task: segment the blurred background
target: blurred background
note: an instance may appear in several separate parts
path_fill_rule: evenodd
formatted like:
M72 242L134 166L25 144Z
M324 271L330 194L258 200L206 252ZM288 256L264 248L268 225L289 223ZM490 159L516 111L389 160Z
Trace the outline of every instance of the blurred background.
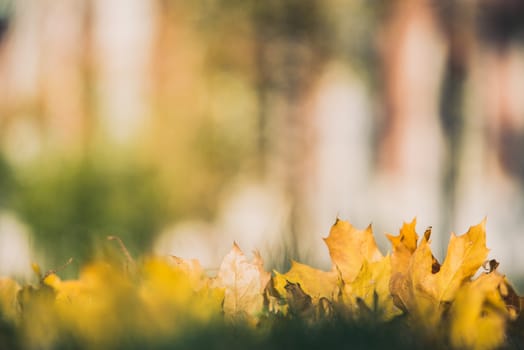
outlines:
M322 241L338 216L363 229L371 222L383 252L389 250L383 232L397 233L403 221L417 220L419 233L433 225L433 248L441 260L451 231L461 234L487 216L488 245L504 271L514 280L524 276L524 2L517 0L428 1L408 0L193 0L0 0L0 275L29 276L31 260L40 263L44 270L58 267L73 256L75 262L63 272L74 276L79 266L96 255L108 235L120 236L134 256L151 253L199 258L207 269L215 269L236 240L245 252L259 248L269 267L285 268L291 258L329 269L328 251Z

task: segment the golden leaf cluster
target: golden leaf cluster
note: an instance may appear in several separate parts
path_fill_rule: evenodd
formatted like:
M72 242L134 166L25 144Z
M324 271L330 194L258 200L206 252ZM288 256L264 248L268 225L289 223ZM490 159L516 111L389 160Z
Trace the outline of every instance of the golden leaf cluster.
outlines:
M412 331L443 338L445 344L458 349L493 349L506 344L508 328L520 325L522 298L518 296L505 277L497 270L498 262L488 259L484 221L459 236L452 233L444 261L439 263L430 250L431 228L420 239L415 230L416 220L403 225L398 235L387 235L392 247L388 255L383 255L376 245L371 226L361 230L342 220L337 220L325 241L332 263L331 270L325 271L294 261L286 273L265 271L262 257L256 252L251 262L236 244L225 257L215 276L209 276L197 260L187 260L175 257L148 257L136 263L129 261L126 268L107 261L96 261L84 266L77 280L63 280L53 271L39 277L38 284L21 286L11 278L0 279L0 313L4 322L12 325L23 341L23 347L38 349L53 348L67 337L81 343L84 348L111 348L131 334L143 340L177 336L194 326L216 323L234 325L242 324L257 330L276 320L300 320L306 328L324 322L370 322L375 325L391 323L401 319ZM40 274L39 268L35 265L35 271Z

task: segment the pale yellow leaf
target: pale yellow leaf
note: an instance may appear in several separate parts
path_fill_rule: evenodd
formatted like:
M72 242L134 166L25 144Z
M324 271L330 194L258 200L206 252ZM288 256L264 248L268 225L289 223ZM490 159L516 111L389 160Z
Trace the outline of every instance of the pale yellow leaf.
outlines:
M195 259L190 260L181 258L176 256L171 256L174 267L184 272L186 276L188 276L194 289L198 290L204 286L207 282L208 278L205 278L205 273L199 261Z
M271 275L263 269L263 265L260 256L256 256L253 262L249 261L235 242L230 253L225 256L220 267L215 283L216 286L223 288L225 292L223 308L225 314L229 317L245 317L252 318L262 311L264 301L263 292Z

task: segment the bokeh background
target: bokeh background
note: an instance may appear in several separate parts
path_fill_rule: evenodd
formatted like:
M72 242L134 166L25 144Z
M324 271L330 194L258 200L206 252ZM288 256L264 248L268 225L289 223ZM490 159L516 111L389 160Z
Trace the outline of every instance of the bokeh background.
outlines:
M36 261L45 269L58 268L72 256L75 261L62 272L72 275L107 244L106 235L120 236L134 256L153 253L199 258L207 269L215 270L235 239L245 251L259 249L270 267L284 268L291 258L328 268L328 256L322 240L337 216L363 228L371 222L384 253L388 248L383 232L396 233L403 222L417 217L419 233L433 225L433 246L442 260L450 231L461 233L487 216L488 244L502 271L517 281L524 275L524 3L518 0L429 1L409 0L192 0L0 0L0 275L30 276L30 262Z

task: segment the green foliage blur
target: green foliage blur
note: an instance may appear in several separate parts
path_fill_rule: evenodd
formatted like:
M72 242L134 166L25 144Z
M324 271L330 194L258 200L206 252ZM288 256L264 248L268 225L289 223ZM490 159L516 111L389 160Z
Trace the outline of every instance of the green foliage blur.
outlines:
M166 200L158 187L153 171L144 167L117 162L111 165L102 165L88 159L69 161L52 163L52 168L44 164L33 165L30 170L25 170L15 178L8 175L0 186L8 189L8 195L3 202L3 206L16 212L22 221L29 225L34 236L34 249L45 257L46 268L53 268L61 265L71 257L80 263L90 259L100 240L110 235L118 236L124 241L131 252L137 254L148 250L151 244L153 234L170 218ZM67 268L64 275L75 275L75 268ZM4 164L1 171L8 174L11 170Z

